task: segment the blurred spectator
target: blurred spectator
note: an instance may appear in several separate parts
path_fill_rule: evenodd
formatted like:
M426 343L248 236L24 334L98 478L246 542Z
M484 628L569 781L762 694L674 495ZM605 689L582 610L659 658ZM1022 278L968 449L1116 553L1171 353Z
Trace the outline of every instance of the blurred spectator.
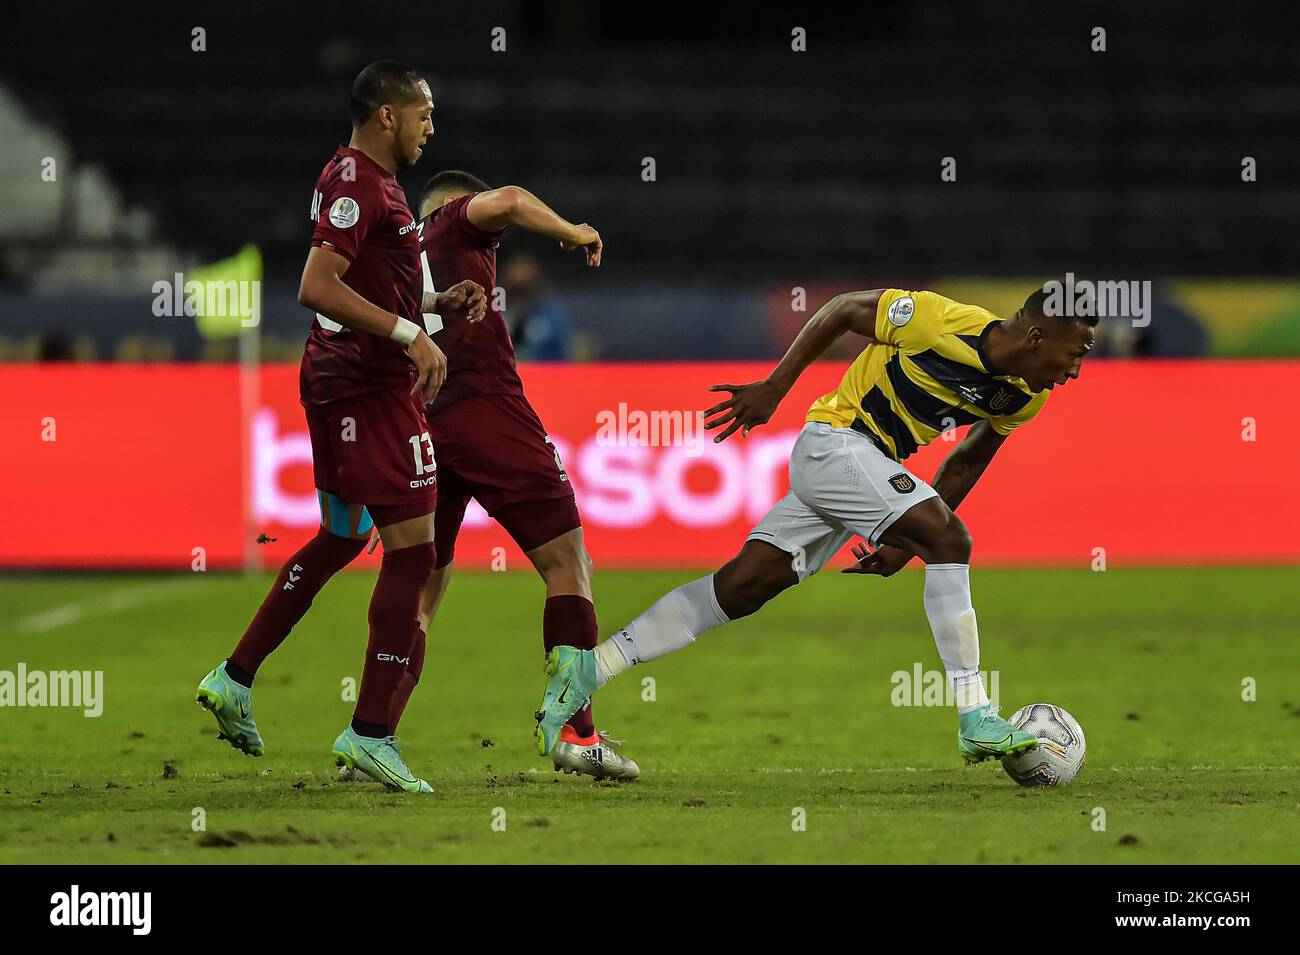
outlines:
M1126 319L1099 322L1095 357L1132 358L1191 358L1207 355L1209 348L1209 336L1205 327L1190 311L1174 298L1169 289L1153 285L1149 325L1137 329Z
M72 338L61 330L55 330L46 333L41 337L38 348L37 360L41 362L71 362L77 360L76 350Z
M565 361L571 358L570 318L568 311L554 296L537 261L528 254L516 254L503 265L501 281L506 295L506 319L519 359L529 361Z

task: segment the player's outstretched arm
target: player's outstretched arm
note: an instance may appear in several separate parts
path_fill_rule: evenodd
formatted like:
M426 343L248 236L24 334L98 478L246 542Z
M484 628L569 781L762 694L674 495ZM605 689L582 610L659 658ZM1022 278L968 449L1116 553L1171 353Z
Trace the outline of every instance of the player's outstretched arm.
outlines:
M847 331L853 331L873 342L878 301L884 289L838 294L812 316L768 378L745 385L713 385L710 391L731 391L731 397L705 411L707 430L725 426L725 430L714 438L715 443L723 441L741 427L743 437L753 428L766 423L803 371Z
M298 299L301 304L350 330L392 338L405 346L419 374L415 390L422 393L426 402L432 401L446 376L446 358L419 325L376 306L345 284L342 279L350 264L346 257L319 247L313 247L309 253L300 284Z
M588 266L597 267L601 264L603 244L597 231L585 223L575 224L558 215L538 197L522 187L508 186L478 193L467 203L465 213L472 225L485 231L497 231L513 225L555 239L566 251L581 247L585 251Z

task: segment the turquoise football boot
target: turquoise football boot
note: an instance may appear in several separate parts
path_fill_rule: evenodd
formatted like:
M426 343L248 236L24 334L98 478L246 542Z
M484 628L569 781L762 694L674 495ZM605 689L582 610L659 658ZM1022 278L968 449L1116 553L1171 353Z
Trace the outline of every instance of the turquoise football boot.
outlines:
M554 647L548 655L545 668L548 681L541 709L534 714L537 721L535 737L539 754L544 756L550 754L556 745L563 727L588 701L597 688L595 652L562 645Z
M391 791L404 791L414 793L433 793L432 788L427 781L414 776L404 763L397 737L391 736L381 739L360 736L349 726L337 738L333 746L332 753L338 766L361 772L382 784Z
M1038 740L1033 734L1017 729L1010 723L998 716L996 708L986 705L959 715L958 749L966 763L976 763L991 757L1000 758L1019 755L1037 746Z
M196 692L196 702L212 713L218 724L220 738L247 755L258 757L264 754L264 744L252 716L251 689L232 680L226 673L226 665L224 661L201 680Z

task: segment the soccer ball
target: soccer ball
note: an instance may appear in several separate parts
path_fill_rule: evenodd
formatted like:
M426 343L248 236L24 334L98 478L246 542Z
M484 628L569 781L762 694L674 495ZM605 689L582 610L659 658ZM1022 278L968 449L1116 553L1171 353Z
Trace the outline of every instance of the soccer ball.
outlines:
M1004 758L1001 762L1007 774L1021 786L1062 786L1072 781L1082 768L1085 757L1085 739L1083 730L1073 716L1059 706L1047 703L1034 703L1021 708L1010 717L1010 721L1016 728L1033 734L1040 741L1036 748L1018 756Z

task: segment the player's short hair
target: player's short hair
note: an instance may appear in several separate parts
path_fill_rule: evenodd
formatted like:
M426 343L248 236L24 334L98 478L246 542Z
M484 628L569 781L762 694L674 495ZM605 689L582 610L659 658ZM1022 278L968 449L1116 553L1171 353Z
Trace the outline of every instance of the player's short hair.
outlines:
M1036 289L1029 295L1021 309L1021 315L1032 324L1048 319L1068 325L1080 323L1093 327L1098 326L1099 316L1095 314L1085 316L1072 314L1067 311L1058 312L1054 309L1046 309L1046 303L1051 293L1049 287L1053 283L1045 282L1042 286Z
M350 108L353 125L357 127L363 126L380 106L387 104L405 104L424 97L418 85L421 79L420 74L412 67L396 61L382 60L373 62L364 68L355 79L351 89Z
M461 170L444 170L431 177L421 191L420 206L422 210L431 200L438 204L448 195L488 191L491 187L482 180L468 172Z

